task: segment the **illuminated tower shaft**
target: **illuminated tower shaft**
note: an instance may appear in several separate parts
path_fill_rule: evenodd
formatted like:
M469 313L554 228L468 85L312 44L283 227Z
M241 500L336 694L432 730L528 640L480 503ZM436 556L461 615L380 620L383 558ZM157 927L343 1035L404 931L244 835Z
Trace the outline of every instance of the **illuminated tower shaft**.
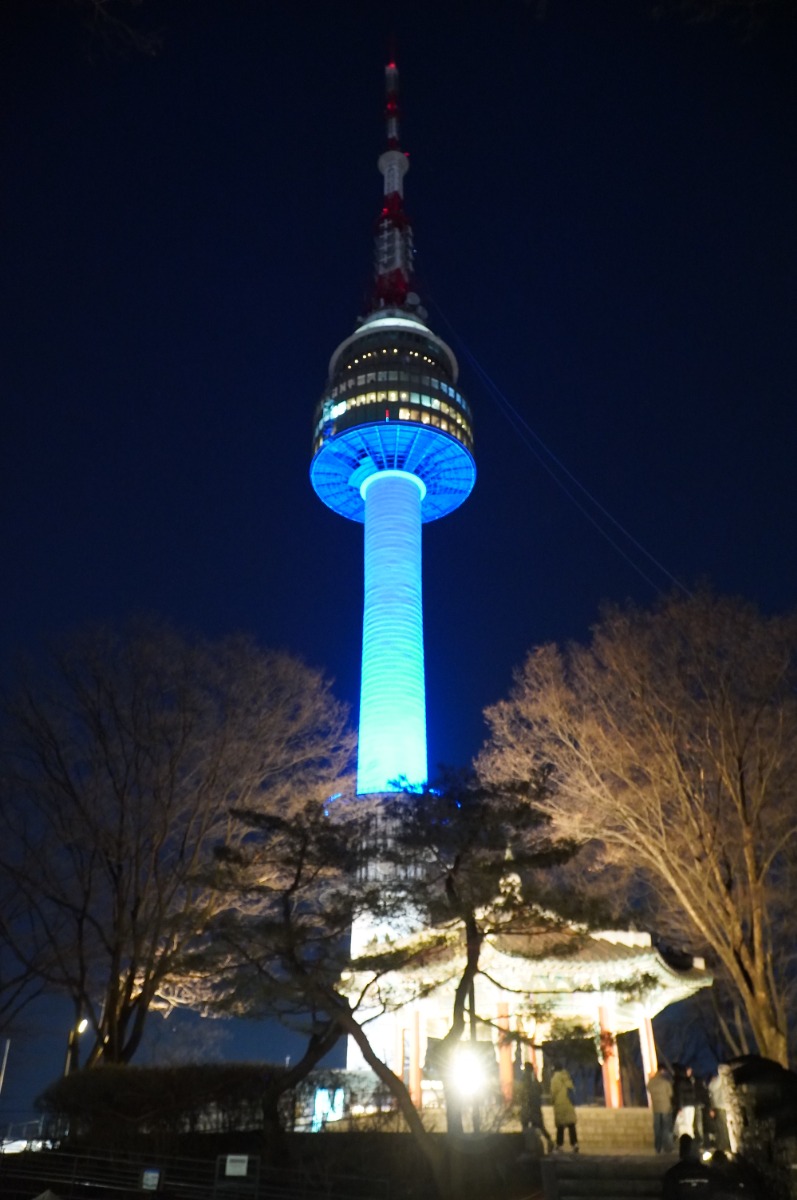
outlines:
M421 567L421 504L427 488L417 476L403 471L383 471L369 476L360 490L365 493L363 642L357 789L362 794L385 791L403 778L414 785L427 780L426 728Z
M319 497L337 513L364 524L364 617L357 790L361 794L395 791L404 783L417 787L427 781L427 768L421 560L421 525L453 511L469 495L475 480L470 409L456 387L458 370L453 351L426 326L426 314L410 285L412 266L412 229L403 207L403 179L409 164L398 142L398 72L392 62L386 69L388 146L377 163L384 179L384 201L376 226L374 287L370 312L331 356L327 386L316 410L311 480Z

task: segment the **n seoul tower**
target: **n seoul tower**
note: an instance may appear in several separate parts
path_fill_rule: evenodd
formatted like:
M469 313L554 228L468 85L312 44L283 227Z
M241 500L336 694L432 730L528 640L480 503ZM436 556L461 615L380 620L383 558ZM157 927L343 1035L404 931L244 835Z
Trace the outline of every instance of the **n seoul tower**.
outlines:
M444 516L460 506L472 490L476 476L470 408L457 388L458 365L452 350L426 325L426 313L412 287L413 234L404 206L403 181L410 164L399 143L398 70L393 61L385 67L387 147L377 161L384 180L382 207L376 223L374 280L368 313L331 356L327 385L315 411L311 482L320 499L337 514L364 524L364 608L357 781L358 794L382 793L427 783L427 762L421 555L421 525Z

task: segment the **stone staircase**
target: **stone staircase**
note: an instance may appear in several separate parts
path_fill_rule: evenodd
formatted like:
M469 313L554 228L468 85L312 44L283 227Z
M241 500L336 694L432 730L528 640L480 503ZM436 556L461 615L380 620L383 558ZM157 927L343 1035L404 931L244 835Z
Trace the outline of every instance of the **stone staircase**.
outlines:
M653 1125L651 1109L641 1108L608 1109L601 1107L577 1107L577 1131L581 1152L589 1154L632 1155L653 1154ZM552 1136L555 1132L552 1109L543 1106L543 1115L547 1129Z
M641 1157L629 1155L607 1157L565 1151L545 1157L541 1162L543 1187L545 1200L652 1200L661 1198L663 1174L674 1161L674 1157L649 1155Z

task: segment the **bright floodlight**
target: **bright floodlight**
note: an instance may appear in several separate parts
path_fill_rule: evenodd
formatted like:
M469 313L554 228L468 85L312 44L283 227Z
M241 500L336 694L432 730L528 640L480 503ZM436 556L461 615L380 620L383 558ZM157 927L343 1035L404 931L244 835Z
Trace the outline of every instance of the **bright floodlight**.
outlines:
M486 1083L483 1064L479 1055L472 1049L466 1045L460 1045L454 1053L452 1062L451 1081L455 1089L462 1097L471 1097L483 1091Z

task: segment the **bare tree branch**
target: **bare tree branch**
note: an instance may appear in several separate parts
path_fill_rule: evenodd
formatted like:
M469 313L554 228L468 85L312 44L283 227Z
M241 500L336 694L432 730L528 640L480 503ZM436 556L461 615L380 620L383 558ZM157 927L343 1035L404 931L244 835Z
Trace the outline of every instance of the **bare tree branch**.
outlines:
M217 644L187 640L161 625L138 624L121 635L107 629L93 629L54 653L46 670L32 674L5 704L0 763L0 870L27 907L28 921L9 921L5 930L20 960L48 987L70 995L77 1015L88 1017L94 1036L87 1062L130 1060L140 1042L148 1011L181 972L183 961L203 940L212 921L230 899L215 886L217 845L234 846L243 836L231 810L239 804L286 818L300 805L320 805L343 785L353 746L344 711L321 676L287 655L263 652L247 639L237 637ZM182 979L181 996L190 1003L191 989ZM202 985L197 979L194 993L201 1004Z
M553 766L553 788L544 805L559 831L572 837L598 839L609 856L652 884L662 903L658 915L697 949L708 946L736 991L760 1051L785 1065L788 1055L787 1010L794 965L788 963L795 918L793 848L797 825L797 617L764 617L748 604L703 594L691 599L670 598L654 612L609 610L594 630L591 646L545 647L531 653L517 674L509 698L487 710L492 737L479 762L484 779L522 779L545 763Z

